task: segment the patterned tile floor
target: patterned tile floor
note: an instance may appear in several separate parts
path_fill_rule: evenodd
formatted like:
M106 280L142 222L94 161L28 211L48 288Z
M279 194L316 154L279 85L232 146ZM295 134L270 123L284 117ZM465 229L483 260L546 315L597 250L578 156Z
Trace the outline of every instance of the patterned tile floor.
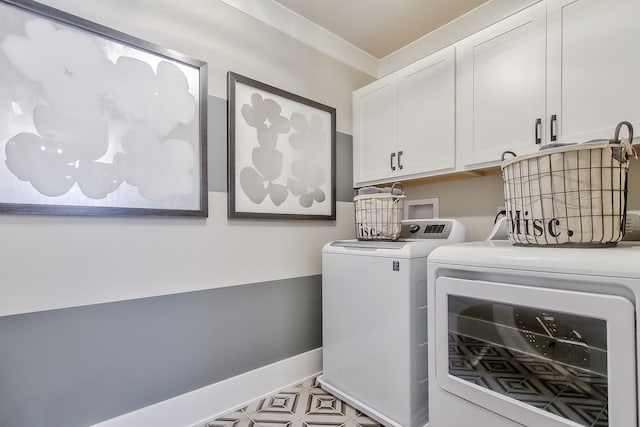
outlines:
M354 408L320 388L315 377L294 386L284 389L269 396L255 401L236 411L225 415L202 426L203 427L343 427L382 427L381 425Z

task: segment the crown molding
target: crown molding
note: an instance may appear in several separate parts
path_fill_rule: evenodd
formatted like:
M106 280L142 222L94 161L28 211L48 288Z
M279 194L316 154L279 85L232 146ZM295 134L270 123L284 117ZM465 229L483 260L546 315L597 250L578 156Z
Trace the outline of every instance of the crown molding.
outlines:
M542 0L491 0L485 3L450 22L379 60L378 65L378 78L384 76L440 50L460 41L469 36Z
M351 44L322 27L301 16L278 3L271 0L220 0L228 5L305 43L357 69L374 77L378 75L378 59Z
M286 8L273 0L219 0L230 6L305 43L350 66L376 78L389 74L426 56L459 41L468 36L525 8L542 0L491 0L474 9L445 25L388 55L382 59L378 59L304 17Z

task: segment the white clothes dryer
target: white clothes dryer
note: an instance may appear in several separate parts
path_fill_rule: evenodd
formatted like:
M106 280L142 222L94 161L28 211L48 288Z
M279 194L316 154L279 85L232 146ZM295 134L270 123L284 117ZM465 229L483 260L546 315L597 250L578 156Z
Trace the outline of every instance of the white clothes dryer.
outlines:
M320 386L386 426L415 427L426 425L428 415L427 394L427 332L426 328L427 276L427 256L436 247L465 240L465 228L459 221L444 219L403 221L400 239L396 241L334 241L324 246L322 256L323 342L323 372L319 380Z
M517 247L506 241L486 241L447 246L433 250L428 259L428 277L429 397L430 427L483 427L638 426L638 370L640 349L638 345L638 308L640 301L640 244L623 242L612 248Z

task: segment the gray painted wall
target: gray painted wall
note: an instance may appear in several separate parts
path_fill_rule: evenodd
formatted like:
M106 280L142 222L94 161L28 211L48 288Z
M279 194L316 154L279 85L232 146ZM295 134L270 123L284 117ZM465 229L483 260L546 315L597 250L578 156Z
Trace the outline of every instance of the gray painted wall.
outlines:
M352 202L354 193L353 190L353 147L352 137L353 136L338 132L336 138L336 195L337 201L348 202Z
M42 426L65 427L87 426L217 382L321 346L321 275L297 278L102 304L0 317L0 427ZM226 100L208 96L208 162L209 192L227 192ZM337 201L352 202L352 140L350 135L338 133L336 151Z
M103 304L9 316L0 318L0 427L38 426L65 427L86 426L155 403L321 346L321 279L319 275L265 283L253 284Z

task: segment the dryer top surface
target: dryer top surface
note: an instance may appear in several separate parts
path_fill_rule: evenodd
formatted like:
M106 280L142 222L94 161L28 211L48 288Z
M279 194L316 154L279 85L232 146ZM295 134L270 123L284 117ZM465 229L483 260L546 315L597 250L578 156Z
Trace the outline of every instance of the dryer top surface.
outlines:
M482 268L493 268L533 272L546 272L626 278L640 280L640 242L621 242L615 247L607 247L599 248L515 246L509 241L491 241L469 242L443 246L433 250L430 254L428 260L429 265L455 265L465 269Z

